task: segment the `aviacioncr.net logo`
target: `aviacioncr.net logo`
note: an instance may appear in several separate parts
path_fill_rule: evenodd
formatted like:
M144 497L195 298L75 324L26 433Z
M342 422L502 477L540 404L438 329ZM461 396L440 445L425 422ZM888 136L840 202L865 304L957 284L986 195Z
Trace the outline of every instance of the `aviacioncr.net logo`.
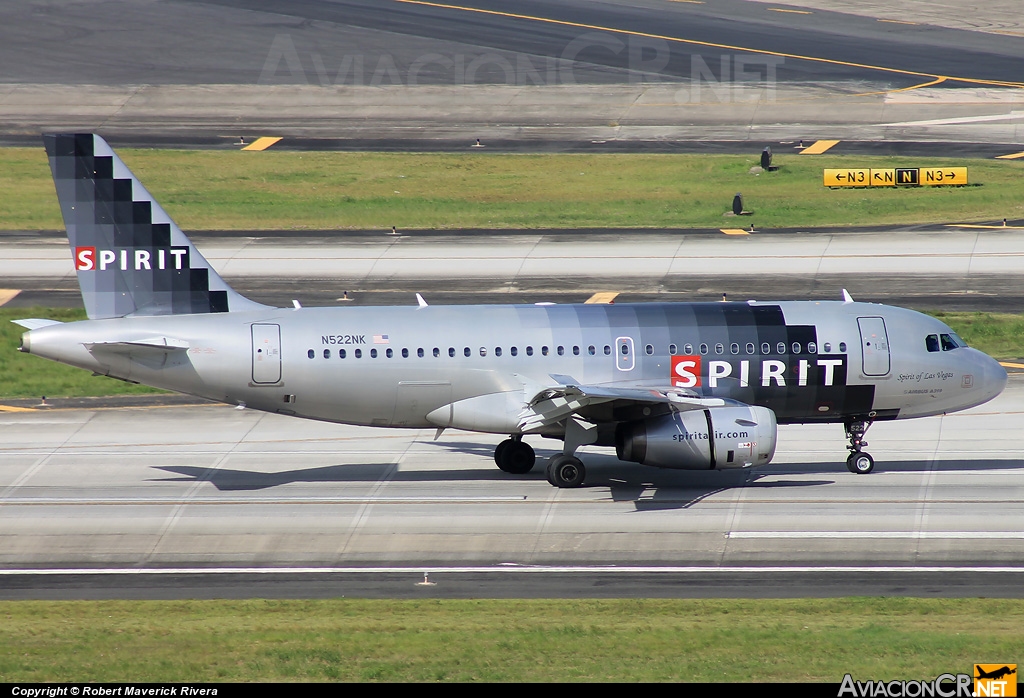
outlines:
M856 698L970 698L975 695L972 691L972 677L968 674L955 674L944 673L930 681L912 680L897 680L883 681L879 680L855 681L850 674L845 674L837 697L850 696Z

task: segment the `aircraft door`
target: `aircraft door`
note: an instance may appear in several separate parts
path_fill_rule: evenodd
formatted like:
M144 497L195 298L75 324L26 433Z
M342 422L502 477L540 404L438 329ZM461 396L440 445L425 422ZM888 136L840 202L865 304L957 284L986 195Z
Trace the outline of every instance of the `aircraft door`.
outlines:
M861 341L863 374L870 376L886 376L890 370L890 353L884 319L880 317L863 317L858 319Z
M621 371L629 371L633 369L635 365L635 359L634 342L632 338L628 337L617 337L615 346L616 368Z
M251 326L252 346L252 381L256 384L275 384L281 381L281 351L280 328L279 324L261 324L255 323Z

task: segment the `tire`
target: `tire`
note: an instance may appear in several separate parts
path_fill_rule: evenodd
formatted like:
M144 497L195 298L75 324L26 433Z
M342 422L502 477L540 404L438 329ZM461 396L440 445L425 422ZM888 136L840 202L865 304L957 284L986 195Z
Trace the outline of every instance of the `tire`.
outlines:
M502 462L503 454L509 445L515 442L511 439L506 439L497 445L494 452L494 461L499 468L502 468Z
M548 481L554 486L561 488L577 488L583 485L586 473L583 463L578 458L561 454L553 457L549 462L547 470Z
M872 457L868 454L864 452L857 452L851 454L847 460L847 467L849 471L855 474L865 475L871 473L874 467L874 462Z
M536 462L535 452L529 444L522 441L510 440L500 443L495 453L495 460L502 471L512 474L525 474L532 470Z

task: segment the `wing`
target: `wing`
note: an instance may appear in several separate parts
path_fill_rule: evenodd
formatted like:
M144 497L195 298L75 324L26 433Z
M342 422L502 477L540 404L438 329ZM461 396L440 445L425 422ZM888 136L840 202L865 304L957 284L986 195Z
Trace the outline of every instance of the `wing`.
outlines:
M569 376L551 375L558 385L545 387L535 392L519 416L519 427L525 433L544 431L548 428L574 415L593 423L620 421L645 417L655 412L665 413L724 406L735 402L719 398L705 398L685 389L670 387L625 387L581 385Z

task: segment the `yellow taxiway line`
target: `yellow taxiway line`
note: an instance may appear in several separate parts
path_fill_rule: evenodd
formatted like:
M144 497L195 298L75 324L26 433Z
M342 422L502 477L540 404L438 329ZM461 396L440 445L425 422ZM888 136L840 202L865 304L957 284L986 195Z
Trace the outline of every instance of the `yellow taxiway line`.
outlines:
M9 302L17 296L20 292L20 290L14 289L0 289L0 306L2 306Z
M514 13L435 2L427 0L393 0L399 3L517 19L618 34L658 39L671 42L765 55L873 70L911 76L926 77L934 79L944 77L948 80L973 84L1020 88L1024 88L1024 82L1014 82L954 76L943 76L936 74L839 60L774 51L763 50L740 46L690 39L571 21Z
M1005 367L1021 369L1024 369L1024 364L1009 362L999 362L1001 366Z
M1020 152L1014 153L998 156L996 156L996 159L1015 159L1024 158L1024 151Z
M750 231L742 229L720 229L720 232L727 235L749 235Z
M245 151L262 151L272 146L281 140L281 137L260 137L256 141L241 149Z
M584 302L587 304L611 304L619 294L619 292L596 292Z
M840 142L839 140L819 140L800 151L800 155L815 155L824 153Z

